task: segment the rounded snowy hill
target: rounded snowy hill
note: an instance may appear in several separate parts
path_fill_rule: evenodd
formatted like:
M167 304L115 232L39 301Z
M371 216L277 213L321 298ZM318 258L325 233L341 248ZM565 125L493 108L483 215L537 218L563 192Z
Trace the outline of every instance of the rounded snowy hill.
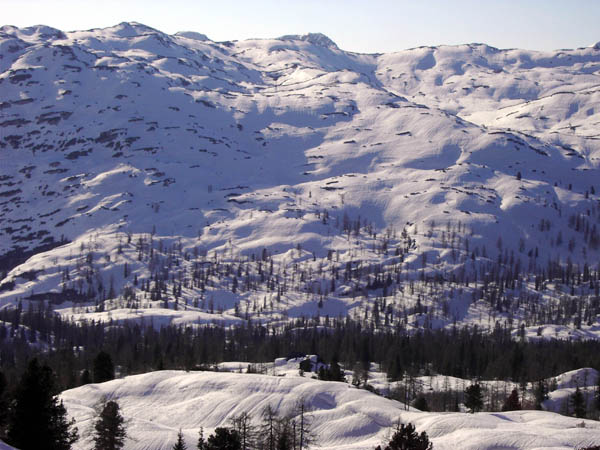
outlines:
M303 377L214 372L159 371L98 384L87 385L63 392L61 396L69 415L75 417L82 439L74 445L76 449L90 448L92 440L92 429L96 416L95 408L104 400L117 400L127 423L128 438L125 446L129 449L170 449L173 445L180 428L189 448L196 444L200 427L204 428L205 437L217 427L230 426L232 418L248 412L256 426L260 425L262 412L269 404L280 417L296 417L295 408L299 400L303 400L307 408L311 431L316 439L315 448L331 450L364 450L371 449L389 440L391 430L399 420L414 423L418 432L426 431L436 450L449 450L458 448L468 450L489 450L503 448L519 450L580 448L600 442L600 425L594 421L585 421L585 427L580 427L581 420L543 411L516 411L504 413L423 413L411 408L408 412L403 404L354 387L345 383L320 381Z
M475 280L498 271L515 279L525 272L532 276L556 264L595 265L600 253L598 162L600 150L596 134L599 51L593 48L547 53L496 49L480 44L413 49L384 56L347 53L322 34L218 43L188 31L171 36L138 23L123 23L110 28L65 32L41 26L22 29L6 26L0 30L0 113L0 305L13 304L19 300L67 300L73 314L112 312L122 318L133 303L150 310L149 279L166 278L161 300L185 302L186 309L211 291L215 307L230 324L242 315L235 305L245 303L248 316L257 301L266 309L277 294L274 320L303 315L341 315L369 306L355 299L384 283L373 275L368 283L340 282L339 272L391 267L387 287L397 293L408 279ZM432 302L434 309L445 310L441 325L477 316L467 303L470 293L451 299L447 308ZM198 283L199 269L218 261L229 264L227 273L208 271L220 280ZM273 268L266 282L261 267L242 268L258 254ZM332 297L325 309L316 309L319 297L305 298L306 292ZM196 314L181 321L209 321L198 314L210 308L194 306ZM270 286L254 296L253 276ZM231 288L248 274L244 289ZM294 270L305 270L305 276L291 277ZM415 296L405 301L412 308Z

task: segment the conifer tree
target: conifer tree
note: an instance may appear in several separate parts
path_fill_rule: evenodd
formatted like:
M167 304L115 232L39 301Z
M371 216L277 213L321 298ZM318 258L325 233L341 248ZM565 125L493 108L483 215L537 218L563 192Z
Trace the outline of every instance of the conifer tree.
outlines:
M9 429L7 435L8 443L22 450L46 449L51 450L68 450L78 438L78 432L74 425L74 420L68 422L66 410L62 402L58 401L53 371L47 365L41 366L37 359L33 359L22 376L16 390L13 408L9 421Z
M481 390L481 386L477 383L470 386L465 389L465 399L464 403L466 408L470 410L471 414L480 411L483 407L483 396Z
M584 418L586 414L586 405L585 398L578 386L576 390L570 398L570 400L573 406L573 412L577 418Z
M176 444L172 447L172 450L187 450L187 447L183 438L183 434L181 428L180 428L177 436L177 440Z
M116 401L109 401L105 403L95 424L94 450L117 450L123 447L126 436L126 432L124 424L124 419L120 412L120 407Z
M522 408L521 403L519 400L519 394L517 389L513 389L510 395L506 398L502 407L502 411L508 411L521 410Z
M197 445L197 449L200 450L207 450L208 446L208 445L205 439L204 438L203 428L201 427L199 431L199 437Z

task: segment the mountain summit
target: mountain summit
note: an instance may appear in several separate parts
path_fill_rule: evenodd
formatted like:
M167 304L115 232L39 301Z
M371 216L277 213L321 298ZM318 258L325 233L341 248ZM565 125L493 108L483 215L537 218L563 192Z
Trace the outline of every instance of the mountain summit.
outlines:
M282 36L278 39L285 40L300 40L308 42L315 45L337 49L339 47L330 38L325 35L321 33L309 33L304 35L288 35Z
M3 27L0 36L0 306L49 301L61 313L102 320L150 316L160 323L241 322L249 318L278 323L297 317L351 316L389 326L400 322L406 327L447 326L458 321L492 327L499 322L572 327L582 333L595 322L599 251L600 175L598 52L593 48L554 52L499 50L483 45L423 47L391 54L369 55L345 52L322 34L218 43L190 32L169 35L137 23L123 23L110 28L68 32L42 27Z

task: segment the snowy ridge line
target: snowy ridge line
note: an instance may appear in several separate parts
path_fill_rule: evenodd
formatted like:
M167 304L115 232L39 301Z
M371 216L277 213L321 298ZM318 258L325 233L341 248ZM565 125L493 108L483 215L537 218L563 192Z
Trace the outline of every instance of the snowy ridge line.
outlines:
M0 307L45 302L76 319L123 320L144 316L162 323L236 323L248 319L279 323L298 317L324 318L349 315L385 327L402 320L406 328L445 327L457 322L493 329L497 322L524 329L529 337L597 336L600 237L599 144L597 138L600 53L594 47L554 52L495 49L482 44L417 48L390 54L357 54L343 51L322 34L218 43L188 31L171 36L133 21L102 29L66 32L47 27L3 27L0 36L0 163Z

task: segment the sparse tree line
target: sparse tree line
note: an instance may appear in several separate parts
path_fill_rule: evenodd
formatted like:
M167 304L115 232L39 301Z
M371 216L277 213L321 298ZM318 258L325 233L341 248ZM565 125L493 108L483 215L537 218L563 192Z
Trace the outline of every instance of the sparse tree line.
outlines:
M325 225L344 235L348 241L348 249L344 251L324 249L320 255L305 251L298 243L290 259L276 258L267 249L244 256L231 249L210 252L200 244L190 249L152 234L118 233L119 244L117 255L102 254L92 243L80 245L80 254L71 258L72 265L61 268L62 294L30 294L32 300L48 299L56 304L67 298L74 302L74 312L106 311L115 308L150 308L191 309L216 314L227 311L244 320L266 318L285 321L290 292L305 295L320 306L314 316L324 322L328 317L320 317L330 297L350 296L364 299L361 309L353 318L380 328L394 327L398 324L425 327L437 318L449 321L460 319L451 304L460 297L489 304L488 324L490 328L498 320L517 321L526 325L553 324L579 327L595 323L600 312L600 266L593 263L592 253L598 250L598 233L596 225L600 217L600 208L591 200L589 210L569 216L566 222L574 234L570 236L560 230L548 240L553 247L566 249L557 257L542 260L537 247L528 248L523 238L513 249L499 237L495 245L473 244L473 232L462 222L430 223L420 232L416 226L397 232L391 228L379 233L365 218L333 217L326 211L315 212ZM422 252L416 261L406 256L418 254L417 238L421 241L430 240L434 250L448 253L456 269L448 270L434 252ZM233 305L212 293L216 289L227 289L240 297ZM537 228L542 235L553 232L552 222L543 219ZM108 264L122 268L122 274L113 270L107 279L103 273ZM573 254L579 249L590 262L578 264L571 261L582 259ZM410 323L408 317L416 314L426 319L418 324ZM368 263L369 255L380 255L384 263ZM35 273L22 275L35 278ZM583 238L584 247L577 247Z

